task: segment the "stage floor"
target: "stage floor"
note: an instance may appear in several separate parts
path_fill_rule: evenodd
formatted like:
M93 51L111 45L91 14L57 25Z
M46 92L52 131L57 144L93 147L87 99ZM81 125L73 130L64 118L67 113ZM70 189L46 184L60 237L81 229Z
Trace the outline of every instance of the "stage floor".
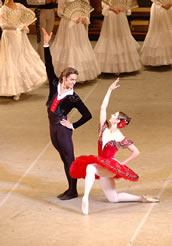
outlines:
M128 165L141 177L138 183L122 180L117 181L117 190L140 195L147 194L160 197L160 203L153 204L147 203L119 203L115 204L107 202L97 179L90 194L90 204L89 215L85 216L81 211L81 201L84 189L84 180L78 180L78 187L79 197L68 201L62 201L56 198L58 194L64 191L66 187L66 180L62 162L58 154L51 144L49 134L49 125L45 106L48 94L48 85L47 81L41 88L27 94L22 95L20 101L14 101L10 98L0 98L0 110L1 114L0 127L0 146L1 150L0 163L0 246L7 246L88 246L107 246L111 245L122 246L170 246L172 241L172 135L172 69L168 67L161 67L148 70L144 68L138 73L120 75L120 88L112 93L108 109L108 117L112 112L121 111L126 112L132 119L130 125L122 131L125 135L132 139L142 154ZM86 124L73 132L73 139L75 150L75 156L86 154L97 154L98 127L100 106L107 89L116 77L115 75L102 74L98 79L76 85L75 90L80 96L91 111L93 118ZM117 158L122 161L129 154L126 149L117 153ZM70 115L71 123L81 116L74 110ZM34 42L34 36L29 38Z

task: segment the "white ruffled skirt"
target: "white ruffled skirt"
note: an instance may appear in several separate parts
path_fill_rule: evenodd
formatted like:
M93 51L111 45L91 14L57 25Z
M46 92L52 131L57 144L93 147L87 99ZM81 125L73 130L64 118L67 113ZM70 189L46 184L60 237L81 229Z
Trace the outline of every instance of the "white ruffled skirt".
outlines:
M79 74L77 82L83 82L87 80L92 80L96 78L101 72L92 47L90 42L88 38L88 32L83 24L77 24L72 21L68 20L69 19L62 18L54 41L51 47L51 51L53 62L55 74L59 77L60 73L67 67L72 67L78 70Z
M101 31L100 36L94 50L100 67L102 72L107 73L120 73L137 71L141 69L141 64L139 55L138 51L139 45L133 37L131 33L126 15L124 12L117 14L110 12L109 15L105 16L103 22Z
M168 10L166 10L160 6L157 5L153 3L151 9L151 15L149 29L142 47L141 52L141 60L143 64L144 65L155 66L168 65L172 64L172 7Z
M3 30L2 37L0 43L0 96L14 96L19 94L28 92L39 87L45 82L47 78L45 66L41 60L39 56L30 43L26 33L21 31L13 30Z

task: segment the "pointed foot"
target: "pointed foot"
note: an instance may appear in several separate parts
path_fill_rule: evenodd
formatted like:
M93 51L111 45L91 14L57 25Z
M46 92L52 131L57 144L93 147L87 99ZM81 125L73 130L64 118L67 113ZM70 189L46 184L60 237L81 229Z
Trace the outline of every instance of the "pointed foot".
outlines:
M83 196L82 203L82 211L84 215L88 215L88 204L89 206L88 198L84 197Z
M141 198L141 202L146 203L155 203L160 202L159 198L145 195L144 194Z

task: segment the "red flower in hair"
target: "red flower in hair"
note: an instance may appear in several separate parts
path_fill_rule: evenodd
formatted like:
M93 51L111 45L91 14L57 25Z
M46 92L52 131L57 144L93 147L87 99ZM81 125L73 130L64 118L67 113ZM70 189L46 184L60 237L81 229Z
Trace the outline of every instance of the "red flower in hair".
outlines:
M120 120L120 121L117 125L118 128L124 128L126 125L126 121L124 120Z

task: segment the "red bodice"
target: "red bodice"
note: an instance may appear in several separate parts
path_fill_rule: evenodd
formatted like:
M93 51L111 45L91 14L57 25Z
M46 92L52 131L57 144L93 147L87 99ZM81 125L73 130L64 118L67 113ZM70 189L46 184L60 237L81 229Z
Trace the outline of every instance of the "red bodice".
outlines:
M118 142L114 140L112 140L106 143L103 149L102 148L103 144L102 137L105 130L105 129L109 127L108 122L105 122L104 127L103 125L102 129L98 142L98 155L105 158L110 159L114 158L115 155L118 150L118 148L126 148L134 142L126 137L122 140L123 141Z
M103 149L102 151L102 143L101 139L99 139L98 144L98 155L105 158L109 159L114 158L115 155L117 151L117 147L116 149L114 141L111 141L107 143L106 144Z

